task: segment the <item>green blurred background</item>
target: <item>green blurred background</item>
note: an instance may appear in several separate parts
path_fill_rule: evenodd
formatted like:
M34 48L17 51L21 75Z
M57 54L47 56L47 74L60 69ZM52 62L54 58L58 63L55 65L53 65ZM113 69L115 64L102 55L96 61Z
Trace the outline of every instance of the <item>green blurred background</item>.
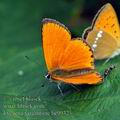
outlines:
M119 19L120 17L120 0L94 0L90 1L86 0L26 0L0 0L0 120L31 120L35 119L42 120L66 120L70 119L73 120L102 120L100 119L107 120L119 120L120 112L120 89L119 87L120 83L119 81L120 77L119 73L119 69L113 72L109 78L105 82L105 83L99 86L86 87L84 86L79 88L81 92L77 92L69 86L65 87L63 84L62 88L64 93L64 98L60 95L59 91L54 83L51 83L45 80L44 76L47 71L44 60L41 45L41 22L43 18L52 18L57 20L69 27L69 28L72 33L73 37L81 35L85 28L91 24L93 18L99 9L105 4L109 2L112 4L116 11ZM30 96L33 98L39 96L42 100L42 102L31 102L32 105L43 105L43 108L32 108L30 109L26 108L22 109L6 107L3 105L16 105L19 103L28 105L30 103L27 101L13 101L17 96L21 97L24 96ZM28 111L39 111L44 113L44 115L37 116L20 115L16 114L12 115L8 115L4 112L9 112L13 113L17 111L17 112ZM116 58L112 60L105 66L100 66L104 61L97 62L97 69L102 73L105 68L112 64L116 63L118 67L119 65L120 58L116 57ZM67 114L59 113L61 114L56 113L56 115L52 114L51 111L65 111L65 110L69 112ZM26 60L24 56L29 56L31 61ZM45 116L45 111L50 114ZM38 65L34 64L36 61Z
M40 47L41 45L41 30L40 32L41 26L41 20L46 17L52 18L58 20L63 23L70 28L70 30L75 34L73 35L81 36L81 34L86 27L90 24L93 18L102 5L110 1L115 8L118 14L120 11L119 7L120 3L119 0L113 1L115 0L109 1L111 0L102 0L96 1L98 0L93 0L92 2L87 0L61 0L55 1L57 0L50 0L52 1L46 0L42 1L38 0L33 1L31 0L17 0L19 1L13 0L9 1L5 0L0 0L0 51L0 65L12 58L16 55L20 54L20 53L30 49ZM120 16L119 13L118 16Z

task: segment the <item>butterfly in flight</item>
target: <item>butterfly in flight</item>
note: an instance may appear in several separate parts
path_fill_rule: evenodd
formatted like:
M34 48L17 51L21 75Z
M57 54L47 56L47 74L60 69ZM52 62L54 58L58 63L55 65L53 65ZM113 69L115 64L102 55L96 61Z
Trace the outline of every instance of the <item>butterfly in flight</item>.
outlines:
M99 10L94 19L91 26L87 28L84 32L82 37L91 47L94 53L95 60L96 59L107 59L106 62L112 58L120 54L120 28L118 20L116 13L114 9L110 3L107 3Z
M43 50L46 63L48 71L48 73L46 76L49 80L49 78L58 83L63 83L75 85L86 84L97 84L102 82L104 77L97 72L96 71L94 64L94 60L93 53L89 45L84 41L80 38L73 38L72 39L71 34L67 27L64 26L64 25L57 21L52 19L46 18L42 20L42 38Z

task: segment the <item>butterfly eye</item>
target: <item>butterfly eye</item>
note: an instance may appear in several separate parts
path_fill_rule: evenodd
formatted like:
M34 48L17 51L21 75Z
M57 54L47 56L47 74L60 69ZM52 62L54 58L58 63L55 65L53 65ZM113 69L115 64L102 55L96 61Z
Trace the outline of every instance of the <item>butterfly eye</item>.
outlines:
M48 72L45 76L45 78L49 80L51 77L51 76Z

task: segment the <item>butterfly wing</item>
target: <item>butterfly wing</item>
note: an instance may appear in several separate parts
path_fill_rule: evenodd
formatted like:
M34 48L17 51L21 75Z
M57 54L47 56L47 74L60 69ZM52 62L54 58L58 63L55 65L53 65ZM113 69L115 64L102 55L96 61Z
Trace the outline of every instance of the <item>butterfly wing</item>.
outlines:
M51 71L53 71L56 69L72 70L89 68L90 69L94 69L94 65L93 62L94 62L92 50L90 48L85 42L80 39L76 38L77 39L71 39L71 37L70 33L66 27L60 23L54 20L48 19L44 19L43 22L42 34L43 38L43 47L46 63L49 71L52 73ZM64 78L61 78L58 76L54 78L54 74L51 75L52 78L63 82L77 84L81 84L85 83L88 84L97 83L101 81L101 78L95 72L94 74L90 74L84 78L85 77L76 76L76 77L72 79L71 77L67 79L63 77ZM81 82L81 80L83 81L85 82ZM69 82L70 81L72 82Z
M54 20L50 19L44 19L43 22L42 34L43 40L43 47L46 63L49 71L51 71L58 68L63 69L76 69L89 68L93 69L94 68L93 61L94 63L93 54L90 48L86 43L81 40L77 39L71 40L71 36L70 33L66 27L60 23Z
M42 35L43 44L43 48L46 64L49 71L54 69L57 68L58 68L58 62L60 57L64 52L64 50L69 43L70 39L71 41L71 36L69 30L62 24L52 19L46 19L48 18L44 19L43 20Z
M84 41L79 38L75 38L77 39L72 39L67 46L59 62L59 65L61 69L68 70L83 69L87 68L94 69L94 63L93 54L90 48Z
M84 69L86 68L93 69L94 69L94 63L93 65L94 60L93 58L93 54L90 48L85 42L80 39L76 38L76 39L71 40L62 56L62 58L59 63L60 64L60 68L66 70ZM61 77L52 75L52 78L56 80L59 80L63 82L74 84L96 84L101 82L103 78L102 77L101 75L95 72L91 73L78 76L72 77Z
M101 29L107 33L109 33L112 37L116 39L120 38L120 29L118 19L115 11L111 4L107 3L109 4L107 4L101 8L100 13L98 13L95 19L95 22L93 22L94 26L93 24L94 27L92 28L97 28Z
M100 35L99 34L100 30L98 29L94 29L88 34L87 39L88 37L88 41L92 48L94 52L95 59L103 59L108 58L112 55L115 50L116 52L116 48L118 48L117 43L112 36L103 31L102 32L102 33L100 37L96 37ZM95 40L93 39L94 37L95 39Z
M95 72L94 73L86 74L78 76L68 78L62 77L53 77L53 79L58 80L60 80L61 82L61 80L66 83L78 85L79 84L97 84L102 82L103 80L103 78L99 73Z
M94 49L95 49L96 52L94 54L96 59L102 59L110 57L114 51L116 51L120 45L120 29L118 21L117 16L114 9L111 4L107 3L109 4L104 5L98 12L93 21L91 28L85 30L84 35L83 33L83 38L86 38L87 41L90 46ZM107 41L108 42L113 44L112 45L108 45ZM112 46L112 50L111 48Z

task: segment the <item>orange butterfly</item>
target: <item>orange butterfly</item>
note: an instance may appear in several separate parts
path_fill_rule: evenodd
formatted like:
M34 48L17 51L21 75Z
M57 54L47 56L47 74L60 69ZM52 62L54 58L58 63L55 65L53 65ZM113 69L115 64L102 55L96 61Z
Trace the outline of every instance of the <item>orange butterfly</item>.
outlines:
M46 64L49 72L48 73L45 77L50 78L54 81L59 83L63 82L64 83L77 85L82 84L97 84L102 82L103 78L98 72L96 72L94 65L94 61L93 54L90 48L87 44L88 43L84 42L81 38L71 38L71 34L67 27L64 26L64 25L57 21L52 19L45 18L44 20L43 18L42 36L43 42L43 48Z
M115 56L120 54L120 28L119 23L117 17L117 16L114 9L110 3L108 3L105 5L99 10L92 23L92 26L88 28L84 31L83 38L84 39L85 39L92 48L94 52L95 59L103 59L108 58L106 62L111 58L115 57Z

